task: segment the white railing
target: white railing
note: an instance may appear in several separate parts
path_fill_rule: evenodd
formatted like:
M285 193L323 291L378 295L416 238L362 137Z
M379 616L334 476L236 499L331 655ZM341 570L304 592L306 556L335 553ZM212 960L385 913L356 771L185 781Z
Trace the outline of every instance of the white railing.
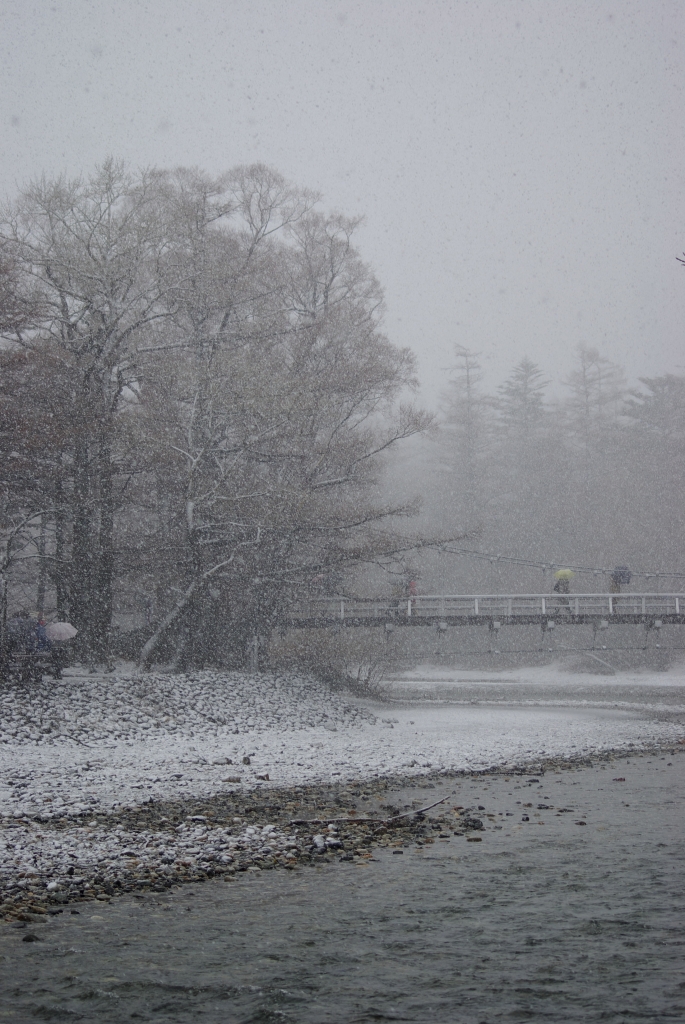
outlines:
M291 616L298 619L339 620L393 618L417 618L446 619L452 618L499 619L563 615L614 618L624 616L668 616L685 614L685 594L576 594L456 595L423 595L398 600L382 599L351 599L336 597L314 598L302 603Z

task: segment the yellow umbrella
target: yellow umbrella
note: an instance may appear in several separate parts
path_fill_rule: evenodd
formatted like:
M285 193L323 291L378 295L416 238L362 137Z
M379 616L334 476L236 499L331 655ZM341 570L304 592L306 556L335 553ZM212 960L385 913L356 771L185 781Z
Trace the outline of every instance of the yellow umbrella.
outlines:
M575 575L574 571L567 569L560 569L554 573L554 578L558 580L562 580L563 579L568 580L572 579Z

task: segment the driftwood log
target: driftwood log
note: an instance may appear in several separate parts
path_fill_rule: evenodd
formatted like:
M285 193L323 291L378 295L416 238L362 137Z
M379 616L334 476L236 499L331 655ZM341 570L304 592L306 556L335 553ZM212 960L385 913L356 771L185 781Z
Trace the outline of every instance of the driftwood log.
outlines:
M318 825L340 823L354 824L359 823L367 823L386 826L394 823L404 818L410 817L421 814L443 803L450 798L444 797L428 806L383 819L382 818L349 816L321 819L294 819L290 821L290 825Z

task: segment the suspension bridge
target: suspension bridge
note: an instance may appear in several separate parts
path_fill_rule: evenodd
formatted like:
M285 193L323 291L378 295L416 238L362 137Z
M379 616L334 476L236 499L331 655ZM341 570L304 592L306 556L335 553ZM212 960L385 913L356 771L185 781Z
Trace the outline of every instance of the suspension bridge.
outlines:
M658 629L664 625L685 625L685 594L640 593L580 594L446 595L421 595L399 599L364 599L340 597L317 597L301 602L290 610L285 622L293 628L307 628L337 625L346 627L377 626L390 630L396 627L430 626L445 631L448 627L482 624L496 630L505 625L519 626L538 625L544 629L552 629L559 625L592 625L598 628L606 628L611 624L639 624Z

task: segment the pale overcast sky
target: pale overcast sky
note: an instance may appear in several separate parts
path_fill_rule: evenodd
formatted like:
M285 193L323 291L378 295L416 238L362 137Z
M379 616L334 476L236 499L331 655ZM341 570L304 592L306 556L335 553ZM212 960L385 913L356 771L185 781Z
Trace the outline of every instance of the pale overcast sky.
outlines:
M625 366L631 377L684 371L685 269L675 259L685 249L684 170L685 3L680 0L257 0L0 0L0 112L3 140L0 192L11 198L20 182L37 175L86 172L109 153L138 165L197 165L217 172L239 163L266 162L297 183L321 190L328 208L367 217L359 245L386 289L388 334L418 353L427 402L439 392L454 342L482 351L491 387L526 353L555 379L569 371L577 343L591 344Z

